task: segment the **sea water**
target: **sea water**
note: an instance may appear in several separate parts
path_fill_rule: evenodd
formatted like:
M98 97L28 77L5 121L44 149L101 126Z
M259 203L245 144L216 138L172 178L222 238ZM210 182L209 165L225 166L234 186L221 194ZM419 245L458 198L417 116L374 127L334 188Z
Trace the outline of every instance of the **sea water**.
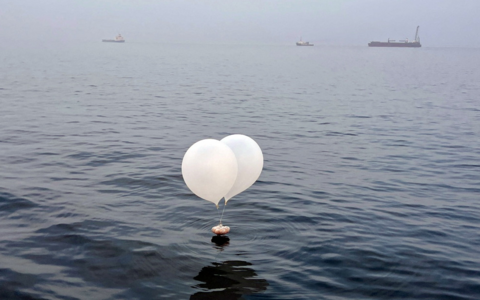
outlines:
M479 49L443 48L397 49L370 48L366 46L224 45L134 43L95 43L87 44L7 45L0 50L0 299L425 299L480 299L480 104ZM196 141L207 138L221 139L237 132L251 137L262 147L265 163L260 179L249 189L229 201L222 221L232 229L227 239L212 238L211 227L219 224L216 206L193 195L182 180L181 163L184 153Z

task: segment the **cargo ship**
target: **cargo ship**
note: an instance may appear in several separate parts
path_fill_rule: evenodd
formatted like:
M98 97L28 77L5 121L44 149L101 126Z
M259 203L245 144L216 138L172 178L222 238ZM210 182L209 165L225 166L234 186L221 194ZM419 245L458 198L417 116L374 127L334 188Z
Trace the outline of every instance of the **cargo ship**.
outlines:
M397 41L388 39L388 41L387 42L383 42L373 41L369 43L368 44L369 47L421 47L420 38L418 35L419 27L418 25L416 31L415 40L413 41L409 41L408 38L404 40L401 40Z
M123 37L119 34L115 39L103 39L102 42L109 42L120 43L124 43L125 41Z

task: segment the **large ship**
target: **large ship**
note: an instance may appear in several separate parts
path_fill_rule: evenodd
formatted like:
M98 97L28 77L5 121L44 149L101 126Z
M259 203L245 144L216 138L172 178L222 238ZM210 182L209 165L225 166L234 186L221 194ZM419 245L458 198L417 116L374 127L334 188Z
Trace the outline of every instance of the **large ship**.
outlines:
M300 41L296 42L296 45L299 46L314 46L314 44L310 44L312 43L302 41L302 38L300 38Z
M416 31L415 40L413 41L409 41L408 38L404 40L401 40L397 41L388 39L388 42L383 42L373 41L369 43L368 44L369 47L421 47L420 41L420 37L418 35L419 27L418 25Z
M123 43L125 42L124 38L119 34L115 39L103 39L102 42L108 42Z

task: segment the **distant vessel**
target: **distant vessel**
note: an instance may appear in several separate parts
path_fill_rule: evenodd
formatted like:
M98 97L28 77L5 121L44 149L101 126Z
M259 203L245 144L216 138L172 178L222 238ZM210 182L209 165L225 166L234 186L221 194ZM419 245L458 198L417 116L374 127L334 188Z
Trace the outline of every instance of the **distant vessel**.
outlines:
M102 42L108 42L123 43L125 42L124 38L119 34L115 39L103 39Z
M296 45L299 46L314 46L314 44L309 44L311 43L302 41L302 38L300 38L300 41L296 42Z
M369 43L368 44L369 47L421 47L420 41L420 37L418 36L419 26L417 26L415 38L415 40L411 42L407 40L409 39L401 40L397 41L388 39L388 42L383 42L373 41Z

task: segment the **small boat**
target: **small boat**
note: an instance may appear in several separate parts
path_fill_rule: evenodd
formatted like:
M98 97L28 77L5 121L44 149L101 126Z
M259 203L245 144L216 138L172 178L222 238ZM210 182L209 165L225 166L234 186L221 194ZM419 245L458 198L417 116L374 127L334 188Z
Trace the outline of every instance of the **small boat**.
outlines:
M119 34L115 39L103 39L102 42L109 42L120 43L124 43L125 41L123 37Z
M312 43L302 41L302 38L300 38L300 41L296 42L296 45L299 46L314 46L314 44L310 44Z

